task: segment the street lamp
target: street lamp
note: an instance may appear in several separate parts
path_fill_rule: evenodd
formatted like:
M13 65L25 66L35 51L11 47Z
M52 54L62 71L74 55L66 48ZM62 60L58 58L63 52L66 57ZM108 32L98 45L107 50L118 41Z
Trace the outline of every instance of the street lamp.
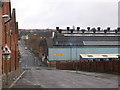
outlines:
M6 34L7 36L6 25L11 19L9 16L10 15L5 15L7 14L3 15L2 16L3 20L4 18L4 23L5 37L5 44L6 44L4 48L3 49L2 55L4 60L5 60L5 68L6 80L5 84L8 85L8 60L10 60L11 56L11 52L8 46L7 47L7 42L6 38L7 40Z
M2 19L3 17L5 21L4 24L8 23L11 19L9 16L10 15L5 14L3 16L2 14Z

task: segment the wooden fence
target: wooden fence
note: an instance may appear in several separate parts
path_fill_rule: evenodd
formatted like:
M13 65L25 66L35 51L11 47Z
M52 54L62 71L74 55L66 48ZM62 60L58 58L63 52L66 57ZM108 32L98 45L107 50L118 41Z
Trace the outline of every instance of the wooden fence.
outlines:
M120 60L107 60L109 61L105 60L106 61L102 60L98 61L97 60L91 61L87 60L89 61L80 61L74 62L76 61L72 61L68 62L70 61L63 62L57 61L56 64L56 68L62 70L75 70L78 69L76 70L87 71L100 72L115 73L120 73Z

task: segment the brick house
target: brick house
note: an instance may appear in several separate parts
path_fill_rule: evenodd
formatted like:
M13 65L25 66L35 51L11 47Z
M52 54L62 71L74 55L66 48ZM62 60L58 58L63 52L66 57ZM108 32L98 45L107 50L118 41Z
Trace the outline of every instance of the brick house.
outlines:
M11 21L5 24L4 21L4 19L2 19L2 37L1 35L2 39L2 50L3 48L6 44L7 44L10 49L12 52L12 56L10 60L8 61L8 65L9 71L12 71L17 69L19 65L18 49L18 25L17 27L18 23L16 22L16 18L15 9L12 10L12 16L11 13L11 4L10 0L6 1L8 2L2 2L2 8L1 6L2 10L2 15L6 15L5 14L9 15L9 16L11 19ZM5 62L3 58L2 58L1 62L2 60L2 73L4 73L5 69Z

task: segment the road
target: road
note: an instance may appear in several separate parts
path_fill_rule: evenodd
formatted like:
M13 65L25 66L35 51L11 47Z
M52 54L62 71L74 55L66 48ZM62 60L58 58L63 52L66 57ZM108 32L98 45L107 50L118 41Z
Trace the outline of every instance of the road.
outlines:
M31 51L27 50L29 49L25 50L26 45L25 47L24 41L19 41L19 49L21 57L20 62L20 67L23 68L30 68L35 67L39 65L38 59L34 57L32 53L29 52Z
M27 70L25 74L23 75L22 79L19 80L16 84L16 86L20 86L24 85L29 86L37 86L37 87L39 86L43 88L117 88L118 86L118 77L116 75L102 74L93 73L81 72L79 71L77 74L75 71L61 70L36 70L30 69L32 70Z
M25 47L23 42L19 42L20 46L20 52L23 53L22 56L21 63L21 67L24 68L26 67L31 69L26 70L25 74L22 77L14 86L14 88L25 87L27 87L42 88L40 87L45 88L118 88L118 77L117 75L98 73L89 72L77 71L77 74L76 71L64 70L53 70L49 68L51 67L43 67L38 65L34 59L34 57L29 51L24 49L24 47Z

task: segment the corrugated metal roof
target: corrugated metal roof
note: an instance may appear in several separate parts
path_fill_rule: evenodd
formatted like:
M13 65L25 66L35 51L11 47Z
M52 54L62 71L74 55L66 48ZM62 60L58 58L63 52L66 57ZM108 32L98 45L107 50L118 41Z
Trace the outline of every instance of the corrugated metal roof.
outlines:
M118 58L118 57L120 54L80 54L81 57L84 58L90 59L97 58Z
M104 34L105 34L103 30L101 31L96 31L96 34L101 34L99 33ZM115 34L115 31L107 31L106 35L107 34L111 34L109 33ZM81 29L80 31L73 31L73 34L78 33L76 34L81 33L82 33ZM65 34L66 33L71 33L71 31L62 30L64 31L61 32ZM92 34L94 32L92 31L85 31L84 34L87 33ZM118 31L118 33L119 33L119 32Z
M120 45L120 42L118 41L83 41L84 45Z
M70 36L120 36L120 34L64 34L64 36L67 36L65 37Z

